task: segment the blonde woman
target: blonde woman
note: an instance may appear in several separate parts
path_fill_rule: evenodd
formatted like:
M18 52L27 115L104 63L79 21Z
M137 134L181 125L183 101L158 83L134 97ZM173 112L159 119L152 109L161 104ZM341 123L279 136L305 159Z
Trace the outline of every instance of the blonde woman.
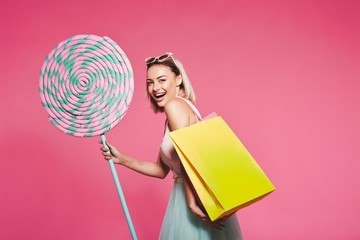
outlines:
M160 147L159 156L156 162L151 162L139 160L123 154L112 145L108 143L110 154L107 153L107 149L101 147L102 154L106 160L113 159L114 163L122 165L130 169L145 175L163 179L171 171L174 179L174 183L170 198L163 222L159 238L161 240L218 240L225 239L229 240L242 239L240 228L235 214L223 221L211 221L199 205L197 201L188 179L168 134L170 132L188 126L197 122L198 120L192 109L195 99L195 94L189 80L181 63L173 57L172 53L167 53L156 57L150 57L145 60L147 67L146 86L147 94L151 107L155 113L161 112L166 114L166 127L164 136Z

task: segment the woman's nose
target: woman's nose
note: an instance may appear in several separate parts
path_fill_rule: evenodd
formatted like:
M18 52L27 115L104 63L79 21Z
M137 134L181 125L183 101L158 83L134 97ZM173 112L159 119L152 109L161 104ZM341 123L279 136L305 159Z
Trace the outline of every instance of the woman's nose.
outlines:
M160 84L156 82L154 82L154 86L153 90L156 91L159 89L160 89Z

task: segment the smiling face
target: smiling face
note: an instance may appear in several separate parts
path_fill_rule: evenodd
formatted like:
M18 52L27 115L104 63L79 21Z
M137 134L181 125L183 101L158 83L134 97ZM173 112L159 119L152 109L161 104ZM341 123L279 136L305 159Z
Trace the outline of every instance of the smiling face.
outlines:
M175 72L172 72L170 67L158 64L157 64L150 67L147 71L147 90L149 95L158 106L162 110L168 101L178 96L179 92L179 87L182 81L180 75L176 76Z

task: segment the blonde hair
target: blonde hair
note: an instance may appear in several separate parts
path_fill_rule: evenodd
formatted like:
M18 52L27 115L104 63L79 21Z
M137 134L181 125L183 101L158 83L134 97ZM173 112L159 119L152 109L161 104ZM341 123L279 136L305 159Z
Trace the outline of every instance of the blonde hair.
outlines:
M172 57L167 60L160 62L155 62L148 64L147 65L147 70L152 66L157 65L161 65L169 67L172 72L177 76L181 75L182 79L182 84L181 82L180 88L179 95L183 98L187 99L193 103L195 103L196 100L195 93L190 81L182 64L180 61ZM146 95L148 99L150 102L150 106L156 114L158 112L163 112L163 109L159 107L155 101L149 94L147 90L146 91Z

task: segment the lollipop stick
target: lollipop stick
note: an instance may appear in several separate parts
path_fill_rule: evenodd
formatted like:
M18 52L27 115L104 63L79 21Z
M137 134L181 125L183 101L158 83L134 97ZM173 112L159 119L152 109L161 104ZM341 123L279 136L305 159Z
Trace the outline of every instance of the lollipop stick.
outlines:
M127 206L118 177L113 160L112 159L108 161L110 166L110 167L114 180L123 209L124 213L126 217L127 223L130 230L131 235L133 240L137 240L136 234L131 219ZM104 147L109 149L107 145L106 144L106 138L104 134L102 134L101 137L102 143Z

